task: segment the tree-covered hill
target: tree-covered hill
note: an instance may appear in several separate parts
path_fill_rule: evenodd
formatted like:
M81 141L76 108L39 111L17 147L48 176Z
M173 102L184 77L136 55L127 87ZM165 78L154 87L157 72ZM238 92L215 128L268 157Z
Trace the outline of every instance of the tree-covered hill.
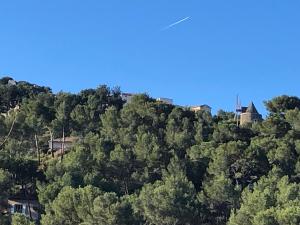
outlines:
M86 89L77 94L61 92L54 94L49 87L42 87L25 82L16 82L11 78L0 78L0 198L1 204L0 224L31 224L30 218L26 218L20 214L11 215L5 212L7 198L21 193L37 199L41 205L39 209L42 218L37 222L43 225L224 225L300 225L300 98L293 96L278 96L264 103L269 113L264 121L243 126L237 126L233 113L220 110L215 116L204 110L194 112L187 108L167 104L157 101L146 95L135 95L130 103L125 104L118 88L110 88L104 85L94 89ZM58 155L49 152L49 141L65 137L77 137L76 142L71 149Z

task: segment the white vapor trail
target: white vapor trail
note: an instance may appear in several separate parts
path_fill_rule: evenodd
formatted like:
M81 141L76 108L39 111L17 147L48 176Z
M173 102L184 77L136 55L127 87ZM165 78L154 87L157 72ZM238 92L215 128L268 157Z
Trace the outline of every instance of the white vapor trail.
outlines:
M186 17L178 21L167 26L162 29L162 30L166 30L174 26L187 20L191 18L190 17Z

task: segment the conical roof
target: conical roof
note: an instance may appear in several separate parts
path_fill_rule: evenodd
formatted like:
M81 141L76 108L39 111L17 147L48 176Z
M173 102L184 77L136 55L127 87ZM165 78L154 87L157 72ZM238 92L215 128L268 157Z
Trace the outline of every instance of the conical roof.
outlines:
M246 111L246 112L256 114L254 113L258 114L258 112L255 106L252 101L251 101Z

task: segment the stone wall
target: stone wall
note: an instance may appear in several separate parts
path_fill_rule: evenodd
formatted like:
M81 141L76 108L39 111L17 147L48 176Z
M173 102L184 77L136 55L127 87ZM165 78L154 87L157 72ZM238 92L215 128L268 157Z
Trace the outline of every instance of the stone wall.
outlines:
M240 116L240 125L243 125L249 123L258 122L262 121L262 118L261 114L255 113L251 113L245 112L247 113L242 113Z

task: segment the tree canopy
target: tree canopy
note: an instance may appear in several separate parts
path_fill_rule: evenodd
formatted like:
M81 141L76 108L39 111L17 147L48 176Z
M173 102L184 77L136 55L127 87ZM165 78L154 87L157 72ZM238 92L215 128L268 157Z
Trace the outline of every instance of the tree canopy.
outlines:
M105 85L75 93L53 93L50 88L23 82L17 82L8 76L0 79L0 202L21 192L39 201L41 218L38 222L43 225L143 225L196 225L200 224L211 225L298 225L300 221L300 198L299 194L300 182L300 99L295 96L278 96L264 103L269 112L264 121L237 127L233 113L220 110L215 116L204 110L194 112L185 107L175 106L158 101L145 94L135 95L129 103L124 102L119 88L110 88ZM0 224L33 224L31 219L18 214L12 215L0 214ZM72 137L76 137L68 151L55 154L49 146L55 140L64 140ZM1 202L1 210L8 206Z

